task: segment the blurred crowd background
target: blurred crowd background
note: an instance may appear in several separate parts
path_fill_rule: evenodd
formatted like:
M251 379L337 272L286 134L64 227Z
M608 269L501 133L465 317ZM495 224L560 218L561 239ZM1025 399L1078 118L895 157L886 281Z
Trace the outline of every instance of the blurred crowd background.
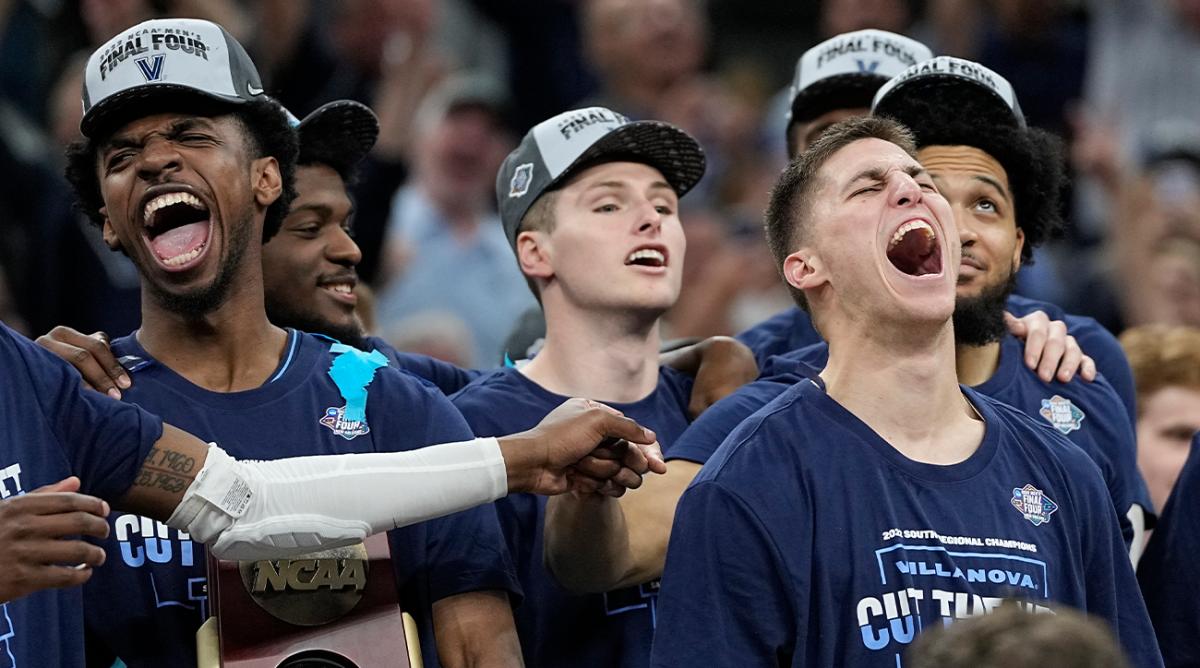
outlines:
M868 27L903 33L927 43L934 52L978 60L1012 81L1029 122L1065 137L1073 183L1065 235L1037 251L1036 262L1021 273L1019 292L1096 318L1115 332L1146 323L1200 326L1200 0L0 0L0 320L33 335L60 324L124 335L138 323L138 272L76 212L62 170L62 148L77 137L85 54L128 25L160 15L206 18L221 23L248 47L270 91L299 118L333 98L354 98L374 108L383 131L355 186L362 289L375 295L367 324L398 346L478 368L498 363L506 336L533 301L514 263L494 210L494 180L499 163L529 126L560 111L596 102L637 118L666 119L698 137L709 155L709 174L681 206L688 242L683 295L667 319L670 338L735 333L790 305L762 241L761 212L784 158L784 117L793 65L804 50L830 35Z

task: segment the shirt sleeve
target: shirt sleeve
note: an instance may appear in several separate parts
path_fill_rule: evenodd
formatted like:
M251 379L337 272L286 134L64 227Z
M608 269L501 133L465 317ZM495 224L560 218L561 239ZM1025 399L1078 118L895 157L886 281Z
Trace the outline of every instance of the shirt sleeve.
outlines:
M781 554L760 520L743 500L713 481L703 481L692 486L682 497L673 527L661 589L652 663L654 667L701 666L712 668L788 665L784 658L798 653L796 631L800 626L794 602L805 598L795 591ZM791 558L805 559L807 552L791 554Z
M494 504L489 504L434 520L429 524L428 547L431 567L429 575L430 599L435 601L454 595L477 591L494 590L507 592L514 607L519 603L522 593L511 557L502 536Z
M761 387L759 380L721 399L697 418L664 453L667 459L681 459L701 464L705 463L737 425L768 403L761 392L752 391Z
M1131 367L1118 340L1107 329L1090 319L1079 319L1084 321L1071 331L1083 352L1093 358L1100 374L1109 382L1120 398L1130 424L1136 424L1136 392ZM1069 326L1076 323L1068 321Z
M72 472L80 477L82 492L110 500L119 499L132 485L142 462L162 433L162 420L133 405L120 402L84 387L77 371L67 363L24 338L11 335L34 397L69 464Z
M1194 439L1191 452L1146 549L1138 568L1138 577L1167 667L1200 666L1200 604L1200 571L1196 567L1196 555L1200 553L1200 447Z
M1079 476L1084 489L1087 514L1081 514L1084 535L1082 542L1085 552L1085 576L1087 585L1086 612L1106 621L1134 666L1141 668L1157 668L1163 665L1153 628L1129 558L1125 542L1120 532L1112 503L1105 498L1095 484L1087 485L1086 476Z

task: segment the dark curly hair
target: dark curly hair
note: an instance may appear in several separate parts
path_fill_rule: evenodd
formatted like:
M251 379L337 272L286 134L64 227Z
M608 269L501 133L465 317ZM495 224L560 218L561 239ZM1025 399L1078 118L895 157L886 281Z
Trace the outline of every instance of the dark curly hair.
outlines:
M1000 108L995 99L963 94L961 89L934 87L903 101L901 108L889 109L888 115L912 129L919 148L936 145L964 145L980 149L995 158L1006 171L1013 194L1016 224L1024 233L1025 241L1022 251L1022 264L1031 264L1033 249L1048 239L1060 234L1063 228L1063 194L1067 185L1063 144L1059 138L1038 128L1018 127L1012 114Z
M282 106L272 99L263 99L230 108L204 110L214 112L201 114L215 116L225 112L238 120L250 142L253 159L271 155L278 161L282 183L282 191L279 198L267 209L263 229L264 243L277 233L295 197L295 170L298 153L298 140ZM103 225L103 216L99 213L103 204L97 172L97 151L111 133L97 134L94 138L77 141L67 147L65 175L75 191L77 208L98 226ZM145 113L157 113L161 111L183 110L166 107ZM188 113L196 113L197 109L193 104Z

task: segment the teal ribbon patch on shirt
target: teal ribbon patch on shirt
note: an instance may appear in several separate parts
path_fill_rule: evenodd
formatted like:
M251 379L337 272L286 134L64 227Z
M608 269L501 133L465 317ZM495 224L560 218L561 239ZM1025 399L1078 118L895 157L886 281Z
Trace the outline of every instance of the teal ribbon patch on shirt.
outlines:
M388 366L388 359L377 350L368 353L341 343L331 344L331 352L337 354L328 372L346 403L344 418L348 421L365 422L366 418L365 414L367 395L367 388L373 380L377 369Z

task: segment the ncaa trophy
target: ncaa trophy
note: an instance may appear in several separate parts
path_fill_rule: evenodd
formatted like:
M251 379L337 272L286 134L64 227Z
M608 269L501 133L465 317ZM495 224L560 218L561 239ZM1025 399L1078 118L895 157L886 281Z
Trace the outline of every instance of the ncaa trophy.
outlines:
M353 545L292 558L249 561L224 561L208 556L209 609L214 612L197 633L198 668L364 668L380 666L423 668L415 620L400 607L386 534L379 534Z

